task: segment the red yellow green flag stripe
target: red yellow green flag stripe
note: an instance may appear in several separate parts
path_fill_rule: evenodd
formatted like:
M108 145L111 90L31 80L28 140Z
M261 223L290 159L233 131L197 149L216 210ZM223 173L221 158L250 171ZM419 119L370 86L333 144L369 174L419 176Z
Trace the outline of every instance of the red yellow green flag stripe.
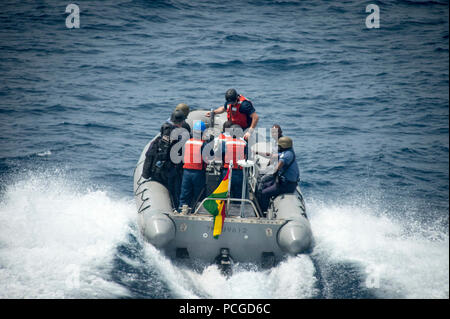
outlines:
M214 220L213 235L216 240L221 233L223 228L224 220L226 216L225 212L226 210L226 200L206 200L203 205L208 212L214 216ZM226 198L228 194L229 179L229 175L230 169L228 169L227 174L216 189L208 198Z

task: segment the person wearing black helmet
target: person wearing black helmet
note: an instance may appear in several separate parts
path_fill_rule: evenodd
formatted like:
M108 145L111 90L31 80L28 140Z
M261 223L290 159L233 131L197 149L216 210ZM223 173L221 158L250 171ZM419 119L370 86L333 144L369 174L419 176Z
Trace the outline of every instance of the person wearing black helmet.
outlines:
M170 163L167 170L167 186L168 190L171 195L174 209L177 209L179 205L181 192L183 169L183 163L181 162L176 164L170 160ZM174 129L181 128L186 130L191 133L190 127L185 121L186 118L184 110L177 109L172 113L171 120L173 124L170 130L170 135ZM171 149L178 142L183 138L179 134L176 140L171 139ZM178 152L178 156L182 157L182 148L180 148Z
M172 122L177 123L182 123L184 121L185 117L183 111L179 110L175 110L171 115L171 117L170 118Z
M155 181L157 181L167 187L171 198L173 207L178 209L181 189L182 163L174 163L169 156L173 146L182 139L181 132L177 139L171 138L171 135L174 130L183 128L183 124L185 119L184 113L180 110L175 110L170 117L161 127L160 132L160 136L157 137L147 150L142 175L146 179L150 178ZM179 149L178 155L181 156L183 150Z
M220 114L226 111L228 121L230 121L234 124L241 126L243 130L247 130L243 138L247 140L256 127L258 122L259 118L255 110L251 101L246 98L242 95L238 94L235 89L232 88L226 91L225 96L226 101L223 106L221 106L213 111L215 115L216 114ZM209 117L211 112L207 112L205 116Z
M172 125L177 121L181 121L181 127L185 129L191 134L191 128L190 126L185 120L189 112L189 108L186 104L182 103L180 103L175 109L171 116L167 119L166 123L172 124ZM183 107L186 106L187 110Z

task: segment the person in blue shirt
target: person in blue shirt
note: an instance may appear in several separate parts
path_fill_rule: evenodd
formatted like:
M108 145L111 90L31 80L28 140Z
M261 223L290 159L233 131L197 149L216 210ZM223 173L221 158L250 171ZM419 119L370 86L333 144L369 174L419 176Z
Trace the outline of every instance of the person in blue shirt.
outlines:
M284 136L278 140L279 151L278 158L278 163L274 173L274 179L264 183L259 201L261 209L263 212L267 211L271 197L275 197L282 194L289 193L293 193L296 189L299 178L299 170L295 154L293 150L293 144L291 138Z

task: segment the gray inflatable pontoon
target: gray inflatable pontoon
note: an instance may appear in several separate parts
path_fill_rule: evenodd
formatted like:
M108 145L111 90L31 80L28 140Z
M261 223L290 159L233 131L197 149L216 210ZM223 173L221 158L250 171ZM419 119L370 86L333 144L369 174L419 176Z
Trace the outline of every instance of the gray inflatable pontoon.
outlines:
M141 176L146 152L151 142L150 140L141 154L134 173L134 191L138 214L138 224L141 232L146 240L172 258L188 258L209 263L217 263L225 266L233 262L250 262L269 267L287 255L294 255L308 251L312 247L313 239L310 224L307 218L304 201L299 186L294 194L283 194L273 199L267 212L261 212L255 193L261 178L262 167L267 165L268 159L256 154L254 164L247 171L247 199L230 198L222 233L217 240L213 238L213 216L202 207L206 199L200 200L187 212L178 212L173 209L167 188L158 182L145 179ZM192 126L194 120L202 120L209 125L210 132L217 137L226 119L226 114L215 115L213 119L203 116L207 111L190 111L187 122ZM204 198L211 194L220 182L220 166L212 164L206 169L207 183L204 194ZM267 149L269 143L263 142L253 146L252 151L256 148L261 151Z

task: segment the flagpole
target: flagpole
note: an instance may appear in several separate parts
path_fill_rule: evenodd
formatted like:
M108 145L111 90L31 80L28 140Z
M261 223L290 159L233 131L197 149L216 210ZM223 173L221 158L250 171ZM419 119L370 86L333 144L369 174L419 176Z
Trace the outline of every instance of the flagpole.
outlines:
M232 170L233 165L233 161L231 160L229 164L228 173L228 185L227 198L226 215L228 215L230 203L231 189Z
M243 199L246 199L248 186L247 187L248 181L249 168L254 166L254 162L250 160L241 160L237 162L243 169L243 178L242 195L241 193L242 199L241 203L240 214L241 218L245 218L244 210L245 204L245 200Z
M243 168L243 178L242 191L241 198L244 199L246 198L246 193L247 175L247 168L245 165ZM240 210L240 214L241 218L243 218L245 217L244 210L244 201L242 201L241 204Z

